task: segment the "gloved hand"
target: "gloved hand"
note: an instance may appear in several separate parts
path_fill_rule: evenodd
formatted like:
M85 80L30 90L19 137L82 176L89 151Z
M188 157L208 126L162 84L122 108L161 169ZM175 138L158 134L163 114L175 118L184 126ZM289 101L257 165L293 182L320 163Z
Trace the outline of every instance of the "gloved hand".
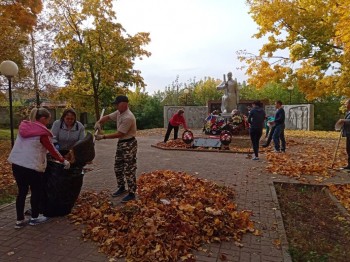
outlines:
M98 122L96 122L94 126L94 130L98 130L100 133L101 129L101 124Z
M69 169L70 167L70 162L68 160L64 160L63 165L64 165L64 169Z
M96 136L95 134L95 139L98 141L103 139L104 137L104 135L97 134Z

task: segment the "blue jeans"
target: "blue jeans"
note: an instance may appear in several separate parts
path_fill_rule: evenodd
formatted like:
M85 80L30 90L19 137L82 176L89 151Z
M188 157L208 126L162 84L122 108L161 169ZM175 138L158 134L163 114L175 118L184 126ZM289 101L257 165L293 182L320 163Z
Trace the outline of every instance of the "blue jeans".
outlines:
M279 150L285 151L286 147L286 144L284 132L285 126L283 125L278 125L274 127L276 128L275 129L273 133L273 138L274 146L276 151L281 151ZM281 145L280 143L281 140Z

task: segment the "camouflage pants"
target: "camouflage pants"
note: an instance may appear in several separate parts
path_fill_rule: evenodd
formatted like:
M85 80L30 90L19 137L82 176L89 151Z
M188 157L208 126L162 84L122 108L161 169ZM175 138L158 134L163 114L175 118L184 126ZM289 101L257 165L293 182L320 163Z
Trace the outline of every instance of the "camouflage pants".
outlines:
M118 142L115 159L114 169L117 181L118 187L125 185L125 179L128 186L129 193L136 193L136 173L137 165L136 160L137 160L136 156L137 152L137 141L135 138L134 140L125 142Z

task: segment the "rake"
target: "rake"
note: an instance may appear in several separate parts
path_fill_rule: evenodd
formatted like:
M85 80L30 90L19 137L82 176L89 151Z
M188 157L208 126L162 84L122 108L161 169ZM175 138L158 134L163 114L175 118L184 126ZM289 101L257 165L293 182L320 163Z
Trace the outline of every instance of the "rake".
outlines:
M342 135L342 132L343 128L341 128L339 137L338 139L336 148L334 154L332 162L331 169L333 169L335 161L335 160L339 146Z

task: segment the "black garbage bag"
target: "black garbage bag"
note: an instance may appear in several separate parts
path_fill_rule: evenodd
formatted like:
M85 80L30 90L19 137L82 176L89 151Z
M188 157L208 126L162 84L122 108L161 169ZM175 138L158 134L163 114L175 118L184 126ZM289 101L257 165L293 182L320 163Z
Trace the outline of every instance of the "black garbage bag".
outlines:
M79 141L73 145L73 146L70 151L73 153L74 163L74 165L80 166L84 166L87 162L89 162L93 160L95 156L95 152L93 139L93 135L89 132L88 131L84 139Z
M50 217L60 216L64 216L70 213L80 193L82 187L84 174L83 172L83 168L76 166L66 170L64 169L62 164L56 162L48 161L47 166L45 173L44 180L45 190L46 199L42 202L44 202L44 215Z

